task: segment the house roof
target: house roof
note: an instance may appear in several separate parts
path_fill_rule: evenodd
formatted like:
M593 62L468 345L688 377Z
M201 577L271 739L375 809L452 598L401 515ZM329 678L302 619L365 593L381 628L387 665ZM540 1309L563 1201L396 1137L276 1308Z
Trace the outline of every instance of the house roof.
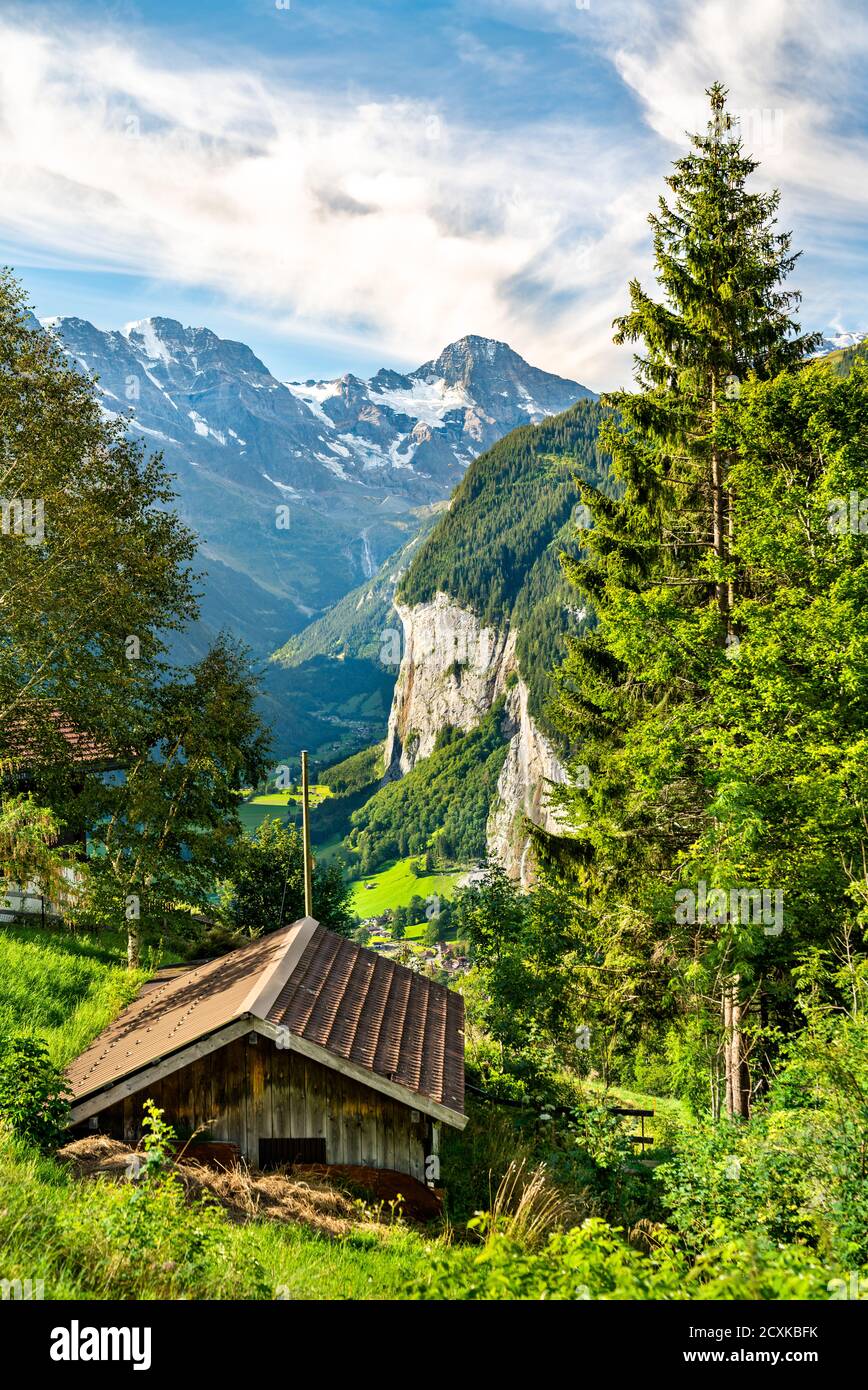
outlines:
M124 1082L127 1095L136 1074L177 1054L177 1066L186 1064L185 1049L245 1018L259 1031L275 1037L284 1029L297 1049L431 1114L442 1109L461 1124L464 1106L464 1013L462 996L327 930L307 917L204 965L198 966L142 994L67 1069L75 1117L85 1101Z
M464 1113L464 1007L461 995L350 941L318 926L267 1015L270 1022L287 1027L291 1032L412 1091Z
M72 761L86 766L107 764L113 767L118 766L115 756L110 749L90 733L76 726L58 709L45 709L42 718L46 726L52 727L55 734L66 745ZM6 744L13 757L20 759L26 764L45 754L34 740L30 722L22 715L11 719L7 724L4 736Z

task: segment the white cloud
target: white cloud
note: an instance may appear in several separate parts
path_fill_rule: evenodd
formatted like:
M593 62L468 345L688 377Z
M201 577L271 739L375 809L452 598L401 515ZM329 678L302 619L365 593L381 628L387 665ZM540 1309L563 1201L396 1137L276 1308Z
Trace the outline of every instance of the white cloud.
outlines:
M146 59L127 35L121 43L80 31L58 37L7 21L0 29L4 66L0 103L0 151L4 191L1 225L7 237L56 255L60 247L86 263L208 288L276 327L338 341L376 343L383 353L422 360L451 339L471 331L505 339L542 366L600 383L607 370L614 287L624 282L624 254L637 229L620 211L624 181L639 176L632 147L613 148L607 132L546 125L504 135L457 128L444 113L406 100L352 105L285 86L243 69L168 66ZM610 146L603 169L597 155L606 142Z
M825 276L828 311L845 297L828 266L849 254L847 239L868 202L868 169L857 76L868 49L868 20L853 8L793 0L625 0L578 11L564 0L499 0L498 12L565 29L565 41L603 44L645 118L625 128L531 122L504 132L463 128L443 109L403 100L361 103L285 82L269 70L150 55L129 27L122 33L38 30L31 21L0 20L0 158L4 194L0 222L5 238L84 265L118 269L219 293L233 309L297 336L375 348L384 360L421 361L467 331L503 338L537 364L600 387L625 378L630 358L611 346L610 321L625 305L628 278L650 279L647 211L654 206L667 165L689 129L705 122L703 89L718 75L730 84L736 109L784 113L760 153L764 177L784 188L783 222L789 226L794 209L830 247ZM465 61L488 62L489 51L462 40Z
M763 179L783 188L789 207L801 213L851 216L868 211L868 166L862 78L868 56L868 16L862 7L810 0L671 0L667 3L633 0L612 14L610 33L617 70L639 97L650 125L668 141L682 145L684 129L696 129L706 118L704 91L716 78L730 86L730 106L744 115L746 143L761 161Z

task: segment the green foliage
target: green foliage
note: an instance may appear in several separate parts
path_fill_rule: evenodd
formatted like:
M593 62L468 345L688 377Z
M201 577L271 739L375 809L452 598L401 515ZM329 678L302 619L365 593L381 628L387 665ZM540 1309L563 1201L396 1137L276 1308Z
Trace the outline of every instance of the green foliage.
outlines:
M171 1147L177 1136L153 1101L144 1102L144 1160L137 1164L130 1184L116 1187L104 1205L99 1236L110 1248L124 1251L124 1258L117 1275L116 1297L134 1297L144 1284L164 1298L181 1298L200 1287L224 1261L228 1263L227 1214L208 1192L190 1199L171 1159ZM244 1271L234 1292L228 1277L222 1279L223 1296L263 1297L268 1291L261 1269L254 1263ZM70 1230L73 1245L77 1234L90 1238L90 1231Z
M56 845L61 828L58 818L49 807L39 805L31 793L0 796L0 893L5 879L10 888L32 885L56 907L63 903L68 887L63 871L66 866L65 854Z
M141 925L154 927L175 902L207 907L217 878L226 873L235 840L239 835L238 804L242 788L262 775L267 765L267 740L255 709L256 682L245 653L221 637L199 664L164 681L151 695L147 707L139 710L135 728L135 743L122 778L92 783L93 828L79 919L100 924L128 920L131 964L138 964Z
M571 523L580 495L578 478L607 489L608 465L596 439L605 412L594 402L585 400L553 419L513 431L470 465L447 511L419 551L398 589L400 600L408 605L431 601L440 590L487 623L510 624L518 630L517 651L520 668L529 687L531 711L545 722L545 708L551 693L550 670L563 652L563 635L569 625L572 597L560 571L559 554L565 548L579 554Z
M414 1298L447 1298L467 1300L758 1300L829 1299L829 1269L802 1247L779 1247L759 1236L743 1241L720 1240L692 1265L663 1233L654 1249L646 1255L627 1243L622 1232L596 1217L571 1230L551 1234L542 1250L534 1251L515 1239L494 1233L484 1245L459 1247L448 1254L435 1250L429 1277L416 1283Z
M359 871L362 875L385 864L388 860L424 853L435 836L443 854L457 863L478 858L485 853L485 829L489 809L507 749L501 729L502 701L498 702L474 730L449 740L400 780L386 784L352 816L353 829L347 844L359 854Z
M748 714L765 738L775 677L748 695L739 715L730 693L743 679L744 627L752 605L787 605L788 569L777 567L774 590L745 559L746 532L756 498L744 475L745 457L758 450L745 436L757 402L794 389L800 361L813 344L790 318L799 296L781 287L796 258L775 221L779 195L754 192L747 186L756 166L735 138L721 86L710 89L711 121L666 179L673 198L650 217L661 300L655 302L635 280L630 287L630 310L617 321L616 342L636 342L636 389L606 398L614 413L601 430L601 443L611 454L618 495L583 487L593 518L582 557L565 556L565 569L598 623L573 637L559 679L559 717L565 736L577 748L575 781L562 798L576 832L560 845L540 837L540 850L572 876L583 901L600 983L595 1011L614 1048L625 1056L650 1028L661 1038L669 1020L688 1021L693 1091L743 1114L748 1107L747 1014L751 1004L783 1026L788 1003L784 969L795 938L772 936L737 914L723 922L677 919L674 894L679 887L780 888L784 862L763 858L763 827L749 804L754 796L772 804L786 784L769 768L738 779L721 776L721 761L740 761ZM768 467L780 496L795 481L793 528L797 528L799 460L817 456L810 407L788 422L782 400L774 419L788 437L783 449L767 435L752 481ZM779 541L779 512L765 505L754 518L768 550ZM779 701L782 741L791 737L794 761L801 743L789 725L793 705ZM782 815L776 833L786 828L791 879L802 856ZM803 663L791 646L779 663L795 675ZM765 1051L757 1047L753 1071L761 1070ZM770 653L757 654L756 671Z
M240 836L232 843L228 877L221 887L221 908L225 919L247 935L254 936L271 931L304 915L304 853L302 836L295 826L288 826L277 818L266 817L252 837ZM315 864L313 878L313 907L315 917L331 930L347 935L354 925L349 907L350 891L345 883L339 865L321 866Z
M128 747L134 730L128 722L138 699L167 673L165 639L197 614L190 563L195 551L194 538L175 515L170 482L158 456L146 457L141 445L127 437L125 418L107 418L92 382L73 365L52 335L33 326L22 291L8 271L1 272L0 285L0 497L42 504L42 522L32 536L4 535L0 559L0 758L24 760L30 777L69 805L75 798L71 767L72 751L51 713L59 710L69 722L115 752ZM138 640L138 655L130 659L129 636Z
M367 788L381 779L384 773L383 758L384 747L382 743L373 745L330 767L319 774L319 780L327 786L337 795L343 795Z
M796 971L801 1027L783 1044L774 1080L747 1122L724 1119L677 1126L668 1137L672 1152L655 1173L670 1229L676 1234L678 1247L698 1270L711 1271L725 1251L778 1249L794 1270L813 1260L825 1268L827 1281L857 1275L868 1265L868 1204L865 1181L865 1155L868 1150L868 962L852 954L844 940L836 958L830 952L807 951ZM716 1269L715 1288L728 1288L722 1269Z
M66 1086L62 1071L51 1061L45 1044L31 1037L19 1035L0 1040L0 1121L9 1126L15 1135L45 1153L58 1146L69 1112Z
M545 554L571 516L579 496L573 470L601 481L606 475L605 461L596 444L602 411L596 403L582 400L569 410L539 425L517 429L472 463L455 492L450 507L419 552L399 588L399 599L408 605L431 601L439 590L447 593L460 605L478 613L485 622L501 622L514 613L526 591L535 563ZM556 561L558 547L552 548L552 561Z
M139 960L141 924L157 920L177 900L204 905L237 822L237 792L263 769L267 744L253 706L257 687L245 654L222 635L189 671L167 661L167 640L198 614L190 563L196 542L172 510L173 492L159 456L147 457L141 444L128 438L126 418L107 418L94 383L72 365L52 335L33 325L19 288L6 271L0 280L0 497L33 508L31 534L10 534L0 546L0 762L4 779L0 824L16 820L16 855L5 853L0 829L0 869L25 869L21 847L27 845L39 879L57 879L59 866L47 850L60 822L70 832L91 831L91 858L80 866L84 881L79 920L128 926L130 964ZM105 765L123 768L123 775L101 776Z
M489 864L482 880L460 891L455 900L454 920L457 936L465 938L480 979L467 998L468 1013L475 1028L483 1031L507 1051L510 1072L538 1078L550 1076L566 1066L583 1076L596 1067L606 1076L611 1066L612 1042L596 1019L602 1012L598 997L608 986L598 982L599 968L583 907L576 899L571 886L548 879L526 893L497 866ZM578 1029L590 1027L588 1040L580 1039Z

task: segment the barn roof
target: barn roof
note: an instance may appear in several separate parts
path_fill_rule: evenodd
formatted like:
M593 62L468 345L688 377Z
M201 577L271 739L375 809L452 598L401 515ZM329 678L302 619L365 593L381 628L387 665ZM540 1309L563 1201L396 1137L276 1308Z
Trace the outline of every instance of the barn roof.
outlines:
M192 969L140 995L69 1067L67 1074L73 1098L73 1120L83 1119L110 1102L107 1091L130 1093L152 1080L155 1063L164 1075L190 1061L190 1048L211 1037L219 1047L221 1032L242 1023L394 1097L448 1121L464 1123L464 1013L462 996L327 930L311 918L305 918L217 959Z

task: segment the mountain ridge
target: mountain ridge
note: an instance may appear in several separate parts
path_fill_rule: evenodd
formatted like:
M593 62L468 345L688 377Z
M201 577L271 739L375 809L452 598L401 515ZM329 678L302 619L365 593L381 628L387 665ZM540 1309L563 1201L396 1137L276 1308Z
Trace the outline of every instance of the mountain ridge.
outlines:
M152 316L106 331L79 317L56 317L42 321L78 367L96 379L106 413L129 419L129 431L160 452L177 480L177 510L198 536L205 576L201 623L188 637L185 657L203 650L230 610L233 630L263 659L366 579L423 527L432 507L444 503L474 457L518 423L548 415L591 393L580 384L533 368L508 346L470 334L409 374L383 368L366 381L350 373L330 381L282 383L248 345L164 316Z

